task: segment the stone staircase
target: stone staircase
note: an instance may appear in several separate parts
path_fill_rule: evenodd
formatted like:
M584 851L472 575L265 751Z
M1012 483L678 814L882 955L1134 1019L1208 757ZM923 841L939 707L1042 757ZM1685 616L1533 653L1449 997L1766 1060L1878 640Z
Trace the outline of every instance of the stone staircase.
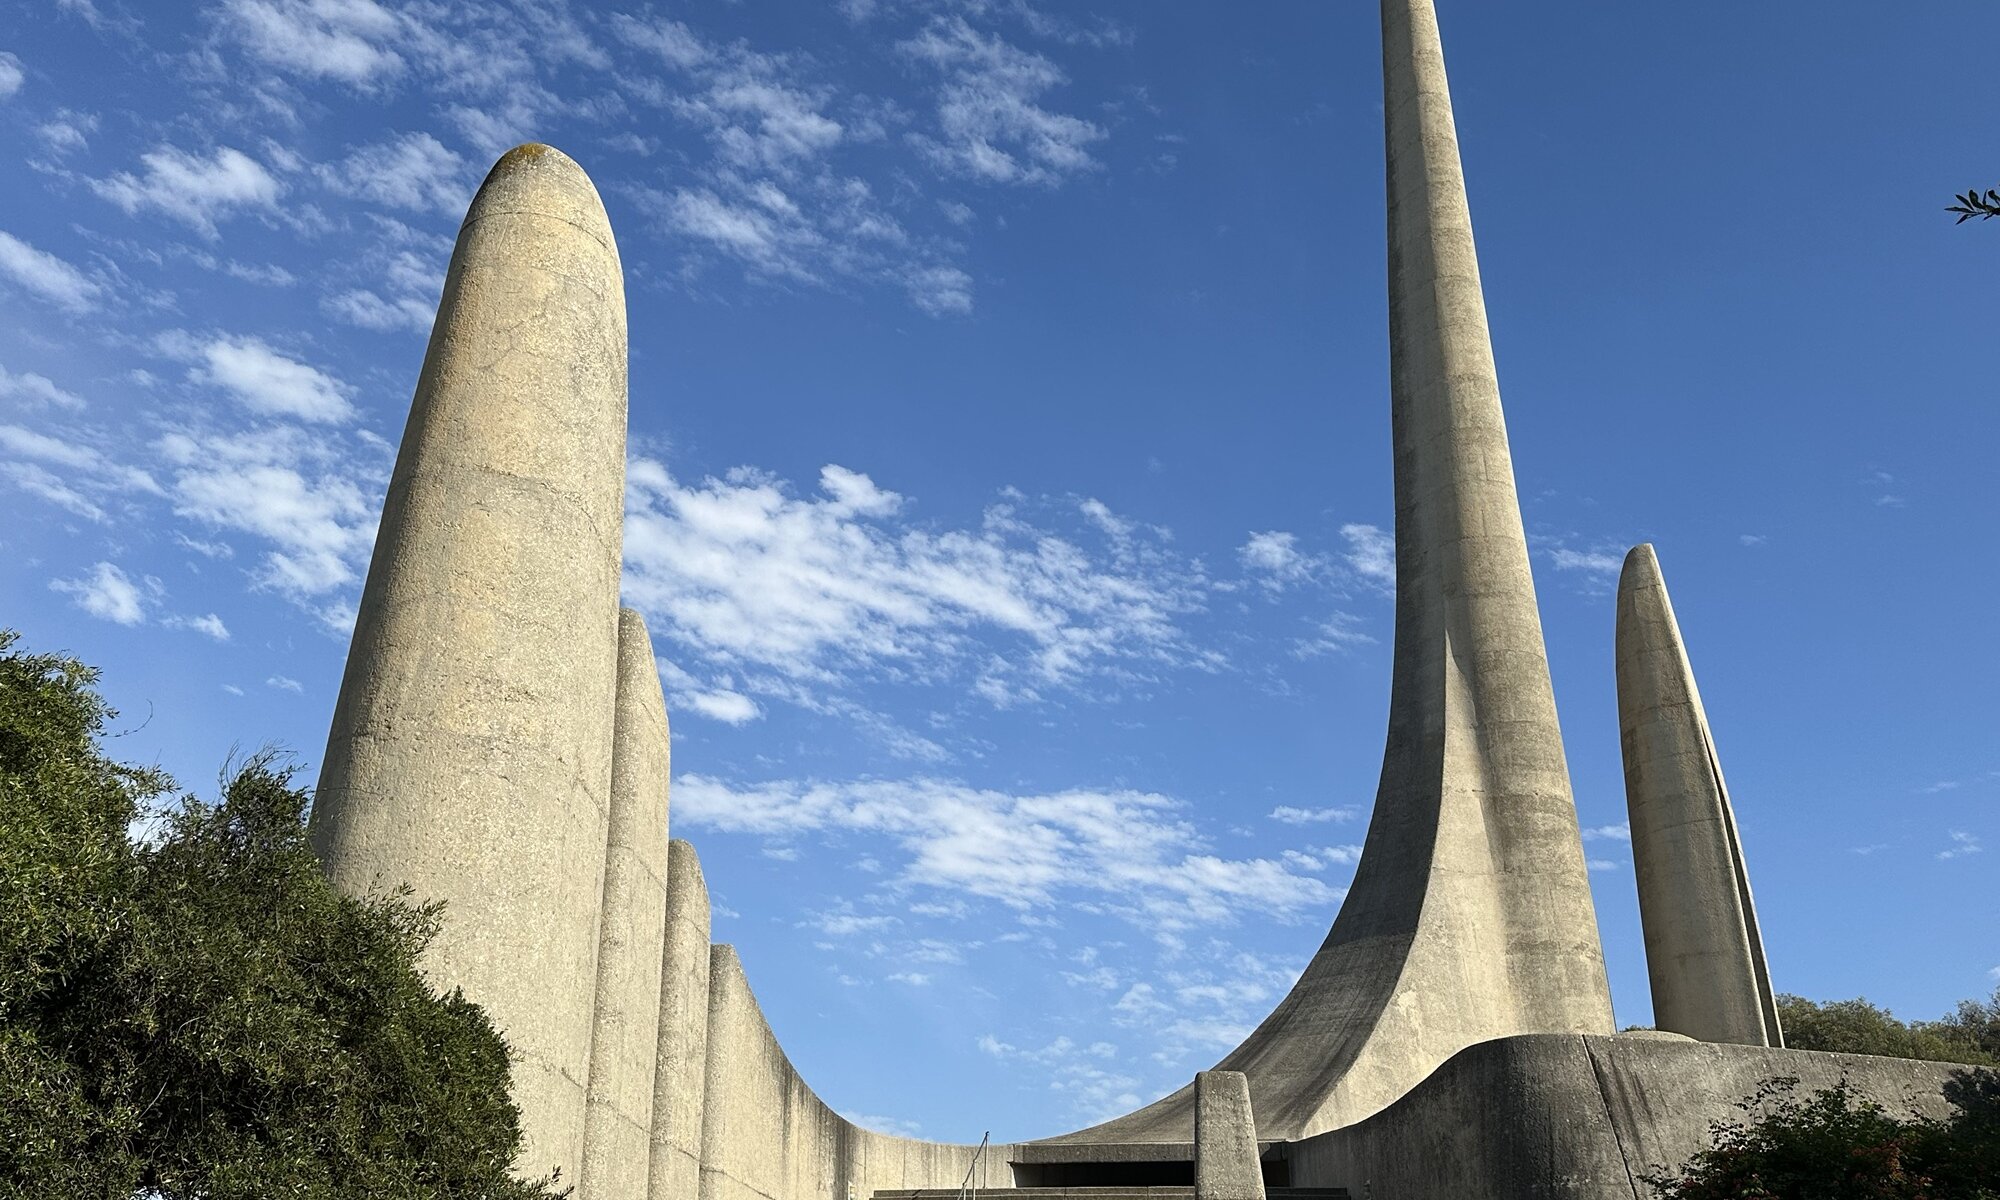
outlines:
M982 1195L997 1196L999 1200L1194 1200L1193 1186L1136 1186L988 1188L979 1190ZM1267 1200L1352 1200L1349 1191L1344 1188L1266 1187ZM959 1191L949 1188L940 1188L911 1190L880 1190L873 1193L873 1200L957 1200Z

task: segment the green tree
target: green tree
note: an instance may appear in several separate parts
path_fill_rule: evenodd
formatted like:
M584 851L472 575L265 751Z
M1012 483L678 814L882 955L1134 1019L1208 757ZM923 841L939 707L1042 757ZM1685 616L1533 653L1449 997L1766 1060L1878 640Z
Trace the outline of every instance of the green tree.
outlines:
M1924 1027L1953 1042L1972 1047L1995 1063L2000 1063L2000 987L1986 1001L1968 1000L1960 1002L1955 1011L1937 1022L1929 1023Z
M2000 1197L2000 1072L1977 1069L1957 1074L1942 1090L1955 1111L1950 1120L1894 1117L1879 1104L1857 1094L1846 1082L1800 1099L1796 1078L1771 1080L1738 1106L1751 1116L1747 1123L1723 1122L1713 1128L1713 1144L1678 1169L1640 1176L1660 1200L1995 1200Z
M111 712L94 690L97 674L71 658L16 652L17 634L0 630L0 1197L232 1198L473 1197L518 1200L553 1195L553 1180L520 1181L509 1172L520 1145L518 1114L507 1094L507 1049L479 1008L455 992L440 995L417 973L416 959L438 927L440 911L397 894L354 900L328 887L303 837L306 795L269 755L250 759L226 784L220 801L161 803L173 786L160 771L115 764L97 746Z
M1960 1006L1959 1015L1935 1022L1906 1023L1863 998L1819 1003L1783 993L1776 1000L1788 1048L1865 1054L1989 1066L2000 1064L2000 1055L1995 1055L1995 1036L2000 1030L2000 993L1991 1007L1970 1000Z

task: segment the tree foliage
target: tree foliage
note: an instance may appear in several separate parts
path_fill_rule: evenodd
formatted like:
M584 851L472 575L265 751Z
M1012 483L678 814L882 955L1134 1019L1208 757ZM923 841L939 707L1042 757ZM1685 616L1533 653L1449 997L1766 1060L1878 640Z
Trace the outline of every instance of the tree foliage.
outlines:
M1746 1123L1724 1122L1713 1127L1713 1144L1676 1171L1641 1176L1660 1200L1995 1200L2000 1197L2000 1072L1979 1069L1958 1073L1943 1089L1955 1112L1951 1119L1899 1118L1842 1083L1800 1099L1795 1078L1772 1079L1739 1106L1750 1119Z
M1964 1000L1955 1012L1935 1021L1904 1022L1864 998L1818 1003L1793 995L1781 995L1776 999L1787 1048L1866 1054L1988 1066L2000 1065L2000 988L1989 1001Z
M518 1200L553 1195L550 1181L518 1181L509 1171L522 1139L508 1088L507 1049L480 1009L459 994L433 991L415 967L441 916L399 894L355 900L330 888L303 838L306 795L269 755L248 760L212 804L172 794L164 773L113 763L97 746L111 712L95 691L96 672L69 658L16 652L17 634L0 630L0 1197L222 1200L235 1198L472 1197Z
M1957 225L1976 217L1986 220L2000 215L2000 190L1989 189L1982 195L1979 189L1974 188L1962 195L1955 196L1956 204L1948 207L1946 211L1958 214Z

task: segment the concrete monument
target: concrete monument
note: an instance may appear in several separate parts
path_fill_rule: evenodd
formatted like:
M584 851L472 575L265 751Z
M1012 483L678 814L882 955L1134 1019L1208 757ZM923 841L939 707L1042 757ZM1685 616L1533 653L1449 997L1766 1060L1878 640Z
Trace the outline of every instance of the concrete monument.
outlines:
M1363 858L1334 926L1291 994L1213 1073L1139 1111L1061 1138L986 1147L921 1142L864 1131L838 1115L799 1078L765 1019L735 949L712 944L707 887L693 846L668 839L668 722L643 621L617 609L626 406L624 305L618 255L598 194L574 162L544 145L515 148L492 169L462 227L388 496L321 775L310 834L335 883L354 893L404 886L450 906L425 970L485 1006L513 1048L529 1173L560 1166L588 1200L906 1200L962 1189L1172 1187L1213 1200L1333 1200L1341 1191L1388 1196L1631 1198L1642 1170L1687 1158L1739 1099L1773 1074L1854 1085L1888 1103L1937 1110L1942 1066L1782 1050L1733 815L1651 548L1634 551L1619 595L1618 678L1635 848L1661 1035L1616 1035L1512 469L1433 0L1382 0L1397 598L1388 741Z
M1653 546L1632 548L1625 560L1618 589L1616 635L1617 689L1631 837L1656 1027L1704 1041L1764 1046L1784 1045L1734 814L1708 723Z
M1262 1137L1300 1138L1362 1119L1402 1096L1458 1050L1491 1038L1530 1032L1611 1033L1609 993L1516 495L1436 17L1430 0L1383 0L1383 21L1397 573L1396 633L1388 736L1380 785L1360 864L1330 934L1295 988L1247 1041L1217 1066L1248 1075ZM1107 1142L1186 1140L1192 1088L1129 1116L1070 1136Z

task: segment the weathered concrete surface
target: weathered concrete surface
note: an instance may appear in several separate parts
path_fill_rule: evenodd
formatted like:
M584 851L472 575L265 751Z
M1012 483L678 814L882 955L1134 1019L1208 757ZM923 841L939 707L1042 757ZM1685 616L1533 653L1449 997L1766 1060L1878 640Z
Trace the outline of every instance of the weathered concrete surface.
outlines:
M1639 1200L1652 1194L1637 1178L1650 1171L1678 1166L1710 1142L1711 1122L1743 1118L1737 1106L1773 1077L1796 1077L1802 1094L1842 1081L1896 1111L1945 1115L1940 1087L1954 1068L1944 1064L1624 1036L1529 1035L1496 1040L1464 1050L1397 1104L1358 1124L1287 1147L1295 1186L1348 1188L1356 1197L1451 1197L1455 1200Z
M1247 1078L1241 1072L1209 1071L1198 1073L1194 1082L1195 1106L1194 1134L1195 1200L1266 1200L1258 1141Z
M1291 994L1218 1068L1247 1073L1262 1137L1295 1139L1357 1121L1393 1102L1465 1046L1517 1032L1611 1032L1609 994L1516 494L1437 24L1431 0L1383 0L1391 355L1397 547L1397 616L1389 731L1374 812L1353 885L1324 944ZM1187 1140L1192 1117L1191 1087L1137 1113L1067 1137L1088 1142Z
M1616 663L1621 735L1633 853L1656 1026L1704 1041L1782 1046L1782 1033L1732 805L1703 707L1653 546L1632 548L1625 560L1617 596Z
M635 610L620 610L611 797L604 876L583 1161L578 1190L581 1200L639 1200L646 1195L655 1088L668 868L670 733L656 660L643 618Z
M619 259L598 193L575 162L547 146L521 146L500 159L475 197L460 232L387 496L316 794L309 834L334 884L353 895L408 884L419 899L447 902L442 931L423 960L427 975L482 1005L515 1051L514 1088L525 1130L522 1170L541 1174L557 1164L573 1179L581 1157L610 777L626 415L626 319Z
M707 1046L711 917L708 893L696 850L688 842L676 839L670 842L668 880L664 917L664 945L658 973L659 1002L654 1065L652 1124L648 1185L644 1194L651 1200L693 1200L698 1195Z
M863 1200L876 1190L924 1188L957 1191L979 1147L921 1142L860 1129L830 1110L798 1076L778 1044L752 994L733 946L715 945L711 955L708 1045L698 1200ZM1010 1186L1007 1164L1014 1147L996 1144L987 1149L984 1175L975 1178L981 1189Z

